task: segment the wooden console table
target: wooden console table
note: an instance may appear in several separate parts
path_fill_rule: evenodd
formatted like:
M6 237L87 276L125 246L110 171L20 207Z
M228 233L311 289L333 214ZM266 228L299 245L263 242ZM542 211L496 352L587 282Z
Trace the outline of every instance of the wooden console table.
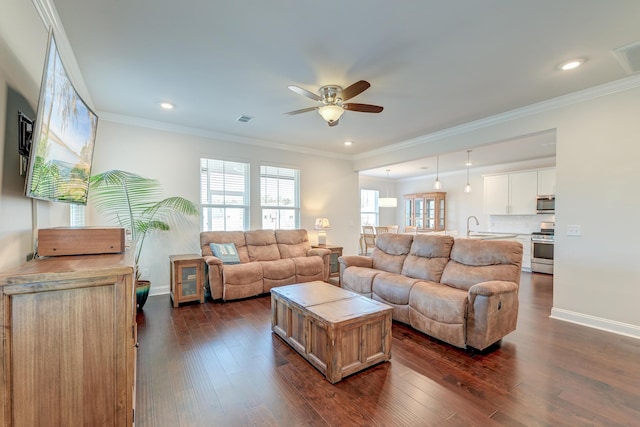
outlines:
M134 286L133 249L120 254L63 256L36 259L13 271L0 276L0 319L3 337L1 341L0 364L4 370L1 390L0 426L35 426L59 425L112 426L130 426L134 423L135 373L137 340Z

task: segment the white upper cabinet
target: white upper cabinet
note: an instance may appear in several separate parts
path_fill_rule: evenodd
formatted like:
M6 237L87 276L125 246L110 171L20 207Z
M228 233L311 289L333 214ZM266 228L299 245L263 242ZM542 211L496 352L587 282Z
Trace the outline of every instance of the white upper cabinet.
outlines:
M484 178L484 202L485 214L503 215L508 214L509 202L509 175L497 175L495 176L489 176Z
M555 195L556 169L552 168L553 169L544 169L538 171L538 184L537 195Z
M536 199L538 187L538 178L537 171L528 171L502 175L490 176L484 178L484 196L485 214L494 215L532 215L536 214Z

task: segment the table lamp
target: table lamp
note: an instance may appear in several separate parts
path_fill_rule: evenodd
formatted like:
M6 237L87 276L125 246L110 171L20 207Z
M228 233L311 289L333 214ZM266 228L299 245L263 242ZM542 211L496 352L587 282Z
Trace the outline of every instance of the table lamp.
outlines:
M318 244L321 245L325 245L326 243L326 234L325 230L330 228L330 223L328 219L329 218L324 218L320 217L322 218L316 218L315 221L315 229L318 230Z

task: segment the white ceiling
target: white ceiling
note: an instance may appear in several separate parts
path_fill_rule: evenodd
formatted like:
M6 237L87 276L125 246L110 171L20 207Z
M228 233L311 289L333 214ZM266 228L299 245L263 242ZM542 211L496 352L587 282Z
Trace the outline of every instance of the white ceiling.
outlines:
M326 0L321 2L284 0L237 0L231 1L175 0L53 0L98 114L106 117L149 120L211 132L220 139L273 142L307 150L320 150L343 156L360 154L472 121L629 76L611 50L640 39L640 0L507 0L412 1ZM287 85L297 85L313 92L322 85L333 84L345 87L361 79L369 81L372 87L350 101L385 106L380 115L346 111L338 126L329 127L315 111L290 117L283 112L314 106L314 102L287 89ZM484 155L488 162L525 160L555 155L555 146L545 133L486 151L482 148L471 154L480 162ZM407 164L405 175L392 173L396 177L416 175L436 166L433 158ZM558 71L558 63L578 57L587 59L583 66L570 72ZM441 157L440 170L457 167L462 154ZM159 109L161 100L177 105L171 112ZM239 115L253 116L253 120L246 124L235 121ZM345 140L353 141L352 147L344 147ZM384 167L374 172L385 174Z

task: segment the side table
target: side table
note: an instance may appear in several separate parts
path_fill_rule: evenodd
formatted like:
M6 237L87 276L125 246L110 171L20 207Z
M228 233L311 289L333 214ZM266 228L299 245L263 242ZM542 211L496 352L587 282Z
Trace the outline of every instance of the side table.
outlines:
M330 277L339 277L339 265L338 258L342 255L343 247L339 246L324 244L326 245L311 245L312 248L319 248L328 249L331 251L330 258ZM340 285L338 279L338 287Z
M171 285L170 294L173 304L173 308L177 307L180 303L200 300L200 303L204 303L203 274L203 260L201 256L197 254L187 254L185 255L170 255L171 273Z

